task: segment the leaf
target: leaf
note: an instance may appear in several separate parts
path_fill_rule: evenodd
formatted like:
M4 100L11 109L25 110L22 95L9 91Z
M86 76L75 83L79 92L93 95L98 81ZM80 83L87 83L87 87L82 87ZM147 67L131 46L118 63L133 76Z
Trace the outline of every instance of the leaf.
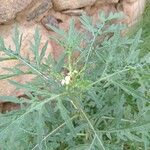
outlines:
M69 150L88 150L88 149L90 145L91 144L79 144L73 148L69 148Z
M125 15L121 12L122 13L116 13L110 12L108 18L107 16L107 20L117 19L125 17L123 16Z
M63 104L61 99L58 99L57 105L60 111L60 115L61 115L67 126L73 134L74 131L74 126L71 119L69 115L68 116L69 113Z
M48 40L43 47L41 51L40 58L40 62L41 62L45 55L46 49L47 51L48 42Z
M0 51L4 51L6 47L5 48L4 40L0 35Z
M102 19L102 22L105 22L106 21L106 17L104 11L103 11L99 13L98 16L101 21Z
M68 141L78 136L77 133L81 133L80 132L85 130L88 129L88 124L86 123L84 123L80 125L75 128L74 129L75 134L74 135L70 133L66 138L66 141Z
M9 74L5 75L0 75L0 80L6 79L19 75L17 74Z
M63 29L59 29L54 26L53 26L49 24L47 24L47 26L59 35L65 38L66 40L66 33Z
M150 101L143 96L142 97L142 93L141 95L140 93L136 91L132 88L121 83L117 81L111 80L111 82L115 85L119 87L124 91L131 95L135 98L139 99L143 101L146 101L150 103Z
M140 40L142 33L142 29L139 29L139 30L134 38L134 39L130 48L130 51L133 52L136 50L139 45L139 43L142 41Z
M10 102L18 104L20 104L24 102L22 101L18 98L14 96L1 96L0 94L0 101L5 102Z
M127 64L132 63L132 64L136 62L137 62L139 55L140 51L137 49L139 45L140 41L141 43L140 37L141 39L142 29L140 29L137 33L130 47L129 56L126 61L129 63Z
M16 54L20 54L21 45L22 39L22 33L20 36L19 30L17 26L15 26L14 34L12 38L12 39L14 43L16 48L15 52Z
M62 69L63 68L66 55L66 53L62 53L58 59L57 62L58 63L54 66L53 71L57 73L61 73L60 72Z
M12 60L16 60L16 58L14 57L0 57L0 62L3 61Z
M131 133L132 132L124 132L123 134L131 140L134 141L141 142L143 140L141 138L136 135Z
M94 34L94 27L92 25L92 21L91 17L84 15L83 14L80 18L80 22L81 22L84 28L85 28L90 32Z
M30 44L30 48L34 55L35 60L38 70L40 67L40 56L39 51L41 39L41 34L40 36L39 30L37 27L34 34L34 42L31 42Z

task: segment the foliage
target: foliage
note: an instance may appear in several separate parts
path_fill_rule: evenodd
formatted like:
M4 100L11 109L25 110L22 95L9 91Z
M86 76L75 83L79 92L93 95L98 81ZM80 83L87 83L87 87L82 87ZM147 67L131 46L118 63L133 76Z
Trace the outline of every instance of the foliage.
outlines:
M5 79L13 76L25 74L32 74L36 77L30 82L22 84L9 80L17 89L24 89L26 97L19 98L10 96L0 96L1 100L20 104L21 109L8 112L4 114L0 114L0 146L2 150L83 150L133 150L150 149L150 107L149 94L150 82L149 77L150 73L148 56L149 54L139 57L140 51L139 46L142 30L138 31L134 38L130 38L121 36L121 32L125 29L125 26L120 24L116 25L112 24L108 27L112 19L116 19L122 16L118 14L110 14L107 18L102 12L99 16L102 22L98 21L96 25L92 25L92 18L83 15L80 20L84 28L84 32L78 31L75 27L74 20L71 21L69 30L67 31L50 26L58 35L57 37L50 37L63 47L64 51L57 61L50 56L45 57L47 42L41 50L40 45L41 36L38 28L36 29L33 42L31 42L31 50L34 55L34 60L24 57L20 54L22 34L21 36L17 27L13 39L16 46L15 50L5 46L3 38L0 38L0 49L9 57L0 59L2 61L9 59L16 59L20 61L20 65L28 67L27 71L21 70L18 65L12 69L9 69L10 74L4 75L0 75L0 79ZM75 52L80 52L80 56L75 59L73 57Z
M142 34L142 38L143 42L140 44L141 54L142 56L149 52L150 42L149 44L150 33L150 29L149 27L150 21L149 17L150 19L150 1L147 0L146 3L145 11L144 11L143 15L139 21L136 25L137 26L133 26L133 27L130 32L131 32L131 35L135 35L133 34L135 33L140 29L138 28L142 28L143 30Z

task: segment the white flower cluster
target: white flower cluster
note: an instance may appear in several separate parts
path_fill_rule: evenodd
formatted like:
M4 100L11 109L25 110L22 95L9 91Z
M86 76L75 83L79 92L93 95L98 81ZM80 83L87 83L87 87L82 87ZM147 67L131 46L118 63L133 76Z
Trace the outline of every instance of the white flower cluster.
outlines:
M71 77L72 76L67 75L69 76L64 77L66 78L62 80L61 83L63 85L68 85L70 83Z
M78 73L76 70L74 71L72 72L74 73L70 73L70 71L67 76L66 75L65 80L64 78L61 82L62 85L68 85L70 83L72 75Z

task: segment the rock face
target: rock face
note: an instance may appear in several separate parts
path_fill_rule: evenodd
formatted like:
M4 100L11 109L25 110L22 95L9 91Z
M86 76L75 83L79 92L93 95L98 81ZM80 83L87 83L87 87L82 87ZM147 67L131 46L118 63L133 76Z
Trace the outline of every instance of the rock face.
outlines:
M138 20L138 19L142 14L144 10L145 2L145 0L124 0L126 1L122 1L121 6L122 4L122 11L127 15L127 19L126 17L125 21L128 25L132 25L136 23Z
M48 24L54 25L55 27L60 28L67 30L69 26L69 22L72 17L74 18L76 23L76 27L80 29L79 16L83 13L93 16L93 21L94 23L97 19L99 11L101 10L108 14L110 12L123 12L126 17L121 21L129 25L134 24L142 14L144 8L145 0L0 0L0 36L4 37L5 41L5 45L9 46L13 49L14 45L11 38L13 33L14 26L17 23L22 34L23 32L23 37L21 49L21 55L26 56L33 57L29 47L30 43L33 39L33 35L36 27L38 26L40 30L42 36L41 43L41 48L48 39L49 35L54 35L55 33L51 31L47 25ZM14 95L19 96L23 94L23 91L19 91L15 89L15 87L10 84L7 80L0 80L0 95ZM62 50L57 44L52 41L49 41L48 44L47 54L52 53L55 58L59 56ZM0 75L4 74L8 74L8 71L3 69L5 67L14 67L19 62L14 60L9 60L7 61L0 62ZM33 77L28 75L25 76L19 76L11 78L11 79L21 83L29 82ZM5 57L1 51L0 53L0 57ZM0 102L0 110L2 106Z
M30 21L34 19L39 17L40 15L44 14L44 13L52 8L52 4L51 0L34 0L32 3L34 6L29 12L27 16L27 21Z
M50 27L47 25L56 26L54 27L59 28L59 24L58 26L59 23L56 18L50 15L46 16L42 19L42 21L41 22L44 27L49 30L50 30Z
M17 13L21 12L23 10L33 1L31 0L0 0L0 24L7 22L10 20L14 19L16 17Z
M52 0L53 6L54 4L54 9L58 11L70 9L74 9L81 8L88 6L90 6L95 5L93 4L97 1L95 0Z

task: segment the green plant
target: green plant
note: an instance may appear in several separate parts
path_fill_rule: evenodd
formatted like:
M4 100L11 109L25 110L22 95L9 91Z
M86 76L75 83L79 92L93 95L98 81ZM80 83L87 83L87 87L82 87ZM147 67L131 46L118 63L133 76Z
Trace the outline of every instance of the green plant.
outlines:
M140 39L142 30L138 31L134 38L122 37L121 33L125 26L119 24L115 25L113 24L106 28L112 19L121 18L120 14L111 14L107 17L102 13L98 16L101 18L94 27L92 23L92 18L83 15L80 20L86 32L78 32L75 28L73 19L70 23L70 28L68 32L50 26L58 35L57 37L49 37L61 45L65 50L58 60L54 60L50 55L45 58L45 53L47 46L47 42L40 52L39 47L41 36L37 28L35 32L34 40L31 44L31 49L34 55L34 61L20 55L21 41L21 37L17 28L13 40L16 46L16 51L6 47L2 38L0 40L0 49L9 57L0 59L2 61L9 59L17 59L21 63L12 69L8 69L12 72L8 75L0 75L0 79L5 79L14 76L24 74L32 74L36 77L30 82L22 84L9 80L18 89L24 89L26 97L19 98L11 96L0 96L1 100L20 104L21 108L4 114L0 114L0 146L2 150L63 150L124 150L128 149L133 150L139 150L143 149L148 150L150 147L150 119L149 70L149 65L148 54L139 58L140 51L138 46L141 41ZM76 51L80 52L79 58L73 59L73 56ZM28 67L27 71L20 70L19 65ZM99 37L103 37L100 42L98 42ZM90 38L86 35L91 35Z
M136 25L137 26L134 26L132 27L130 32L131 36L139 30L139 28L142 28L143 32L142 33L142 38L143 42L140 44L141 54L142 56L149 52L149 48L150 44L149 42L150 34L150 30L149 26L150 22L149 19L150 21L149 17L150 19L150 1L146 1L146 5L145 10L142 16L139 21Z

